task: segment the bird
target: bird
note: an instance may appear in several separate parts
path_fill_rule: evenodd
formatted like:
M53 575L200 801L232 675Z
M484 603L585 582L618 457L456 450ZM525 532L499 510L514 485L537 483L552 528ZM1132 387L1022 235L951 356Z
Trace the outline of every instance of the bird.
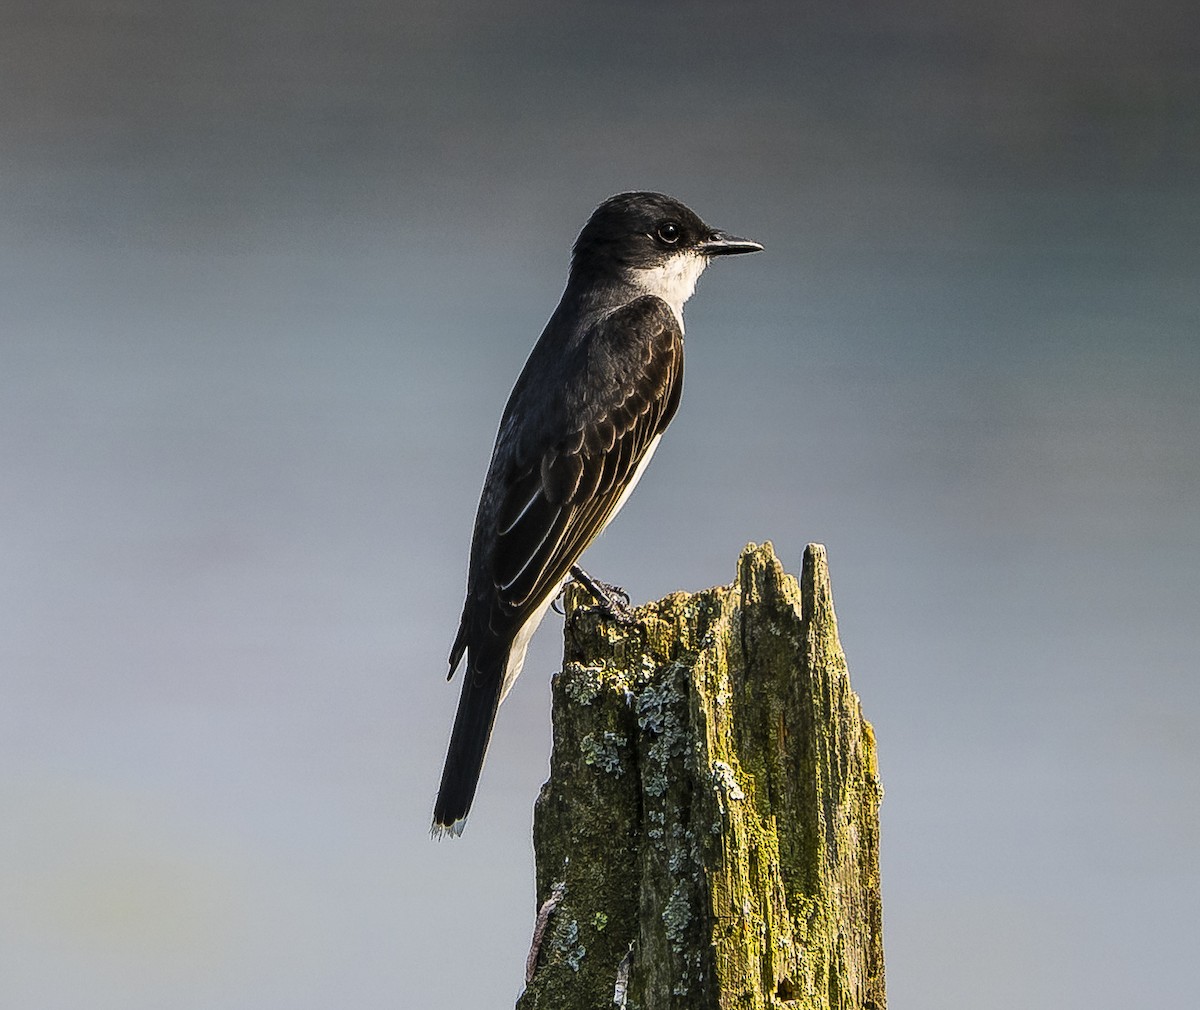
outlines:
M604 590L576 565L581 554L617 514L635 488L679 405L683 382L684 306L706 266L716 257L762 251L762 244L712 228L684 204L662 193L641 191L616 194L596 207L574 243L565 290L519 375L503 412L477 511L470 551L465 604L449 658L449 680L466 656L461 692L434 811L432 835L460 835L474 798L499 705L519 675L531 637L564 584L574 576L611 608Z

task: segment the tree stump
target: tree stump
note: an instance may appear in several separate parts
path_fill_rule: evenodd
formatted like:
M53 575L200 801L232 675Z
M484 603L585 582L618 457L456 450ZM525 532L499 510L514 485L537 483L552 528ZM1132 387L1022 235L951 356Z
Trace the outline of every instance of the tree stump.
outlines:
M534 832L541 935L535 941L518 1010L785 1008L792 1010L885 1010L878 814L881 795L873 732L850 685L837 630L824 547L807 546L800 583L784 571L769 543L744 549L734 584L693 594L677 593L635 610L636 624L625 626L601 614L581 588L568 589L564 669L554 678L552 771L536 802Z

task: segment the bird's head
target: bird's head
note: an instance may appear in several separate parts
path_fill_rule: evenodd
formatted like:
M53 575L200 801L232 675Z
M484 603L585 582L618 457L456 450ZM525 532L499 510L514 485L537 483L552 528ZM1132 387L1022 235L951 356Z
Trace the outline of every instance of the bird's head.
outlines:
M696 281L712 257L761 251L760 243L731 236L707 225L698 215L674 198L655 192L627 192L610 197L595 210L575 243L572 262L572 279L578 282L619 280L662 298L678 310L694 290Z

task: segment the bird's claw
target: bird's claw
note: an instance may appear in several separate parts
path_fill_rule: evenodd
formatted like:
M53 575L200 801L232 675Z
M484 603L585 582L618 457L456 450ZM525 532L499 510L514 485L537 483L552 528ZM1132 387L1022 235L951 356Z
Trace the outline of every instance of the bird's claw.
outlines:
M597 608L617 624L628 627L638 624L629 609L630 599L629 594L620 587L595 580L578 566L572 566L571 570L572 580L582 585L592 596L596 602Z
M604 591L606 598L597 602L605 605L612 604L623 610L628 609L630 605L630 596L622 587L596 580L595 585Z

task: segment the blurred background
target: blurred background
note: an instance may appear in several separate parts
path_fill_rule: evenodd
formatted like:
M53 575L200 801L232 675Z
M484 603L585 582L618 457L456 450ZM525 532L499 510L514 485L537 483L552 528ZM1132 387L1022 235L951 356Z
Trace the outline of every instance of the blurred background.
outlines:
M713 266L688 306L688 382L680 412L631 504L586 557L588 569L642 600L730 581L742 545L770 538L792 572L807 541L827 544L844 647L881 752L886 953L892 1007L1059 1010L1183 1004L1192 990L1200 897L1200 678L1200 8L1185 2L1030 0L985 8L938 0L833 4L550 2L9 0L0 17L0 1005L17 1008L511 1007L520 990L534 913L530 813L549 755L548 680L559 664L560 621L550 616L501 715L478 801L461 840L431 843L428 821L459 686L443 680L461 604L471 524L497 421L513 380L561 291L572 241L595 204L617 190L653 187L680 197L714 225L760 240L766 253Z

